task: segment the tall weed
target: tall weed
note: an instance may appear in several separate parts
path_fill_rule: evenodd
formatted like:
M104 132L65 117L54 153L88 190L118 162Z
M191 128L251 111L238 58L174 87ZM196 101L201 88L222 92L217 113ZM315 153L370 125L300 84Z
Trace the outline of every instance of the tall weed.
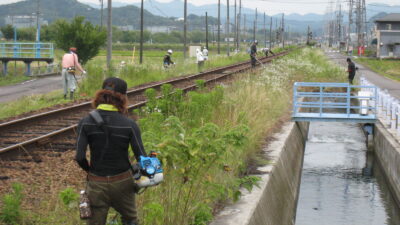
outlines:
M171 85L166 85L161 88L164 95L163 99L155 99L156 91L151 89L146 91L149 102L146 107L135 111L139 116L138 122L141 128L143 141L147 151L153 150L158 151L165 170L165 178L163 183L146 191L136 199L140 217L144 225L164 225L207 224L212 218L214 208L217 203L236 200L241 196L240 186L250 190L257 185L258 178L253 176L243 176L247 166L248 159L257 155L269 131L283 115L288 113L290 108L292 83L296 81L340 81L346 79L346 74L327 61L321 53L315 50L303 49L295 52L284 58L276 60L259 74L250 73L228 86L220 86L208 92L205 88L197 92L190 92L185 96L181 90L172 89ZM79 224L77 211L68 211L57 205L51 213L56 216L43 216L36 220L40 224ZM67 191L65 201L57 201L61 206L72 201ZM197 84L201 86L202 82L198 80Z
M21 224L23 220L23 212L21 208L21 207L23 196L22 192L23 188L22 184L18 183L14 183L13 185L12 183L12 192L9 194L4 195L2 199L2 205L0 217L0 221L6 223L4 224L9 224L16 225Z

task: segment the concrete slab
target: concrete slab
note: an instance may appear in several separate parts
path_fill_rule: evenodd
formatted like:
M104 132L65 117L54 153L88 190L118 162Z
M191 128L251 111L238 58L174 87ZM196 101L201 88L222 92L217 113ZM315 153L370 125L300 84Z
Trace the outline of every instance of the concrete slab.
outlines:
M275 134L272 142L263 150L270 160L270 164L257 169L265 173L259 176L261 180L258 184L260 187L254 187L251 193L243 188L241 189L242 195L240 199L237 203L228 205L216 216L214 221L210 225L285 225L294 225L299 186L303 159L305 141L308 133L308 123L286 123L282 128L281 133Z

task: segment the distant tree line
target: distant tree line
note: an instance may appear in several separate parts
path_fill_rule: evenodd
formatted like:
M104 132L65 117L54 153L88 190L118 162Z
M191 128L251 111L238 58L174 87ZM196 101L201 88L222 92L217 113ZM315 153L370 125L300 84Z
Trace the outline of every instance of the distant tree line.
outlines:
M90 59L97 55L101 46L105 44L106 40L106 29L99 26L94 26L91 22L85 21L85 17L76 17L71 22L61 19L48 26L42 26L40 30L40 40L43 42L54 42L57 48L61 49L67 52L70 47L76 47L78 50L79 57L82 64L84 64ZM17 29L17 41L36 41L36 29L31 27L32 28L23 28ZM7 25L0 28L0 30L3 34L4 38L10 41L14 39L14 29L11 25Z
M146 30L144 32L144 42L163 43L183 43L183 31L173 31L166 33L152 33ZM66 23L66 21L61 19L47 26L42 26L40 30L40 37L41 41L46 42L55 42L58 36L59 36L60 26ZM135 30L133 31L125 31L121 30L116 27L113 27L113 42L132 43L136 43L140 41L140 31ZM36 37L36 28L31 27L29 28L21 28L17 29L17 41L35 41ZM206 36L204 31L189 31L187 34L187 38L189 42L194 43L201 43L205 42ZM14 39L14 30L11 25L7 25L0 28L0 30L3 34L5 39L10 41ZM212 36L209 32L209 39L211 42Z

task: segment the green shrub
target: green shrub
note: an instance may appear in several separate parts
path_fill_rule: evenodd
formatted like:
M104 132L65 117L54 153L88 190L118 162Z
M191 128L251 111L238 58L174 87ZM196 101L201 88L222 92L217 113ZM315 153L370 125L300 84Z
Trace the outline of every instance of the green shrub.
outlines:
M59 193L59 197L62 202L63 202L64 206L68 207L69 208L74 208L74 206L76 206L78 201L79 195L73 188L69 187Z
M203 203L200 203L195 212L194 221L193 225L207 225L213 218L212 212L212 208L208 205Z
M21 224L21 223L23 219L23 213L21 209L22 198L23 198L22 192L23 188L22 184L18 183L14 183L13 185L12 183L12 193L4 195L2 199L2 202L3 206L1 210L0 219L0 221L5 223L14 225Z

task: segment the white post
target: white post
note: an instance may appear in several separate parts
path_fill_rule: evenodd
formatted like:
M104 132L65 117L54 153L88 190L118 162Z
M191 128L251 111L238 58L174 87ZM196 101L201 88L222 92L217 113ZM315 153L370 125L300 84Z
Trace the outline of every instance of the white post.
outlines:
M391 113L392 97L389 95L387 95L386 113L385 122L388 127L390 127L391 121Z
M380 115L383 120L385 119L386 113L386 107L387 99L386 94L385 92L381 92L382 100L381 104L382 104L381 110L381 114Z
M364 77L360 77L360 85L362 86L366 86L366 82ZM366 88L361 88L362 93L364 91L365 91Z
M396 112L398 103L397 101L393 101L391 105L391 121L390 128L394 133L396 130Z
M359 97L360 105L360 107L368 107L369 105L370 92L366 91L359 91L357 95L362 97ZM359 114L362 115L368 115L368 108L362 108L359 110Z
M367 105L371 108L367 110L371 110L370 109L375 107L375 103L378 101L377 97L379 97L374 95L378 93L378 91L376 91L376 93L374 88L369 88L369 90L368 90L370 94L370 96L374 96L376 98L372 99L372 97L369 101L369 105ZM374 109L376 114L378 113L377 110L378 109Z
M380 90L378 90L378 98L377 96L378 104L378 110L377 108L378 117L380 117L382 115L383 111L383 92Z
M400 103L398 103L397 106L397 114L396 112L397 118L397 136L399 136L400 138Z

